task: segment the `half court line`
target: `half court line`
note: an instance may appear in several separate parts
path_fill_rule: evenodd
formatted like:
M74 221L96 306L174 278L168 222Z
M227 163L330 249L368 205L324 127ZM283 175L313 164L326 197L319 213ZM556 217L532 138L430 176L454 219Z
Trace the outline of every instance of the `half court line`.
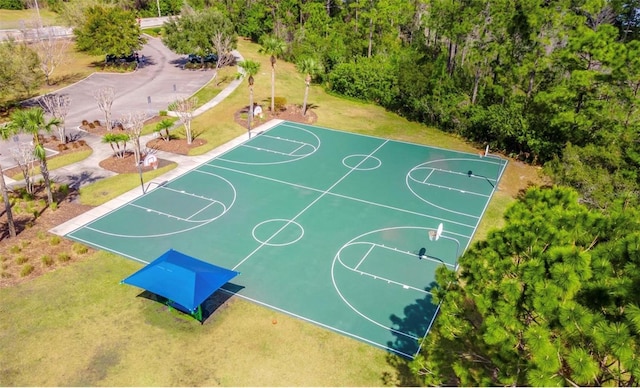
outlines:
M327 194L336 186L345 179L371 156L386 144L387 144L389 140L386 140L375 149L365 158L364 158L355 166L331 186L323 192L314 200L280 228L272 235L262 243L253 251L246 257L235 266L231 269L234 270L248 259L265 245L278 234L316 203Z

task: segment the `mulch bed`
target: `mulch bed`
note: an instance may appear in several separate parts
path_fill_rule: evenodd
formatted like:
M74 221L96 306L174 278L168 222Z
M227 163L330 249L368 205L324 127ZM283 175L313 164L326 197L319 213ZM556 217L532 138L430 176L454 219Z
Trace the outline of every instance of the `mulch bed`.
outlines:
M272 119L278 119L306 124L312 124L316 122L318 118L316 113L312 110L308 108L305 116L302 113L301 105L288 105L281 110L276 110L275 114L271 114L269 107L264 108L262 118L256 116L252 123L253 128L263 124ZM249 109L248 105L234 113L234 121L246 129L248 125L247 118Z

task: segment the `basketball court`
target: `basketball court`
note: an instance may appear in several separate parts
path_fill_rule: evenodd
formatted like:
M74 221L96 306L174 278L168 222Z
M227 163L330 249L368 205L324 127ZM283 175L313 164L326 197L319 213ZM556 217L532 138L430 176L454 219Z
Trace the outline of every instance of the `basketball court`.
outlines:
M288 122L280 122L223 154L154 189L105 215L67 234L72 239L146 264L171 248L205 261L240 272L225 288L241 297L412 359L419 350L420 342L432 324L437 308L430 300L436 268L444 265L452 270L472 237L506 167L506 161L491 155L470 154Z

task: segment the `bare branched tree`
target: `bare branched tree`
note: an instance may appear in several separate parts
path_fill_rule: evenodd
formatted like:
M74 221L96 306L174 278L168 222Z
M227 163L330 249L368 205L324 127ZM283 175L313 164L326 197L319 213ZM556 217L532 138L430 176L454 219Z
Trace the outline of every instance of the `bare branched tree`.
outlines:
M67 61L68 56L66 55L67 49L71 41L67 39L57 39L53 32L54 30L49 28L49 29L38 30L38 38L32 46L37 55L40 60L40 69L44 75L47 85L51 85L51 76L56 69Z
M123 116L121 120L124 126L125 130L129 136L129 138L133 145L136 166L140 164L142 160L142 149L140 139L142 132L143 127L145 122L147 118L147 114L142 111L135 112L129 113Z
M17 145L10 148L10 153L20 169L24 177L25 187L27 193L32 194L34 193L34 186L32 178L36 159L33 144L28 142L21 142Z
M174 110L184 125L187 144L191 144L193 140L193 137L191 129L191 122L193 119L193 113L198 101L196 97L185 97L179 98L172 104L173 111Z
M217 54L218 58L216 65L214 77L216 77L218 69L227 66L233 65L236 59L232 53L232 38L230 35L219 32L212 37L212 41L213 47Z
M94 97L97 103L100 110L104 113L105 117L107 132L112 130L111 116L112 112L111 111L112 105L115 99L115 88L108 86L107 87L103 87L94 91Z
M68 95L54 94L47 94L38 99L40 106L44 109L46 113L52 116L60 121L60 125L57 126L59 141L63 144L67 143L65 120L70 108L71 99Z

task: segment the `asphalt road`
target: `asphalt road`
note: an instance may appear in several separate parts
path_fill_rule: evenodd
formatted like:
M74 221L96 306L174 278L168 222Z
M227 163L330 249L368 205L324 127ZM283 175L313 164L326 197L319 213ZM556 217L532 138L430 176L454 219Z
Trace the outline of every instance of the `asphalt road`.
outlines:
M208 82L213 76L213 71L191 70L184 70L182 66L187 58L172 52L161 43L160 39L148 38L148 42L139 53L146 59L135 72L126 74L95 73L80 82L59 90L55 93L67 95L71 98L70 110L66 120L66 127L70 135L82 138L87 133L76 130L82 121L104 120L104 114L100 110L93 95L94 91L107 86L113 87L115 91L115 98L112 108L112 118L117 120L128 113L143 111L150 116L156 115L160 110L166 110L169 104L179 97L191 95ZM11 155L10 148L15 146L14 138L0 143L0 165L5 169L17 164Z

